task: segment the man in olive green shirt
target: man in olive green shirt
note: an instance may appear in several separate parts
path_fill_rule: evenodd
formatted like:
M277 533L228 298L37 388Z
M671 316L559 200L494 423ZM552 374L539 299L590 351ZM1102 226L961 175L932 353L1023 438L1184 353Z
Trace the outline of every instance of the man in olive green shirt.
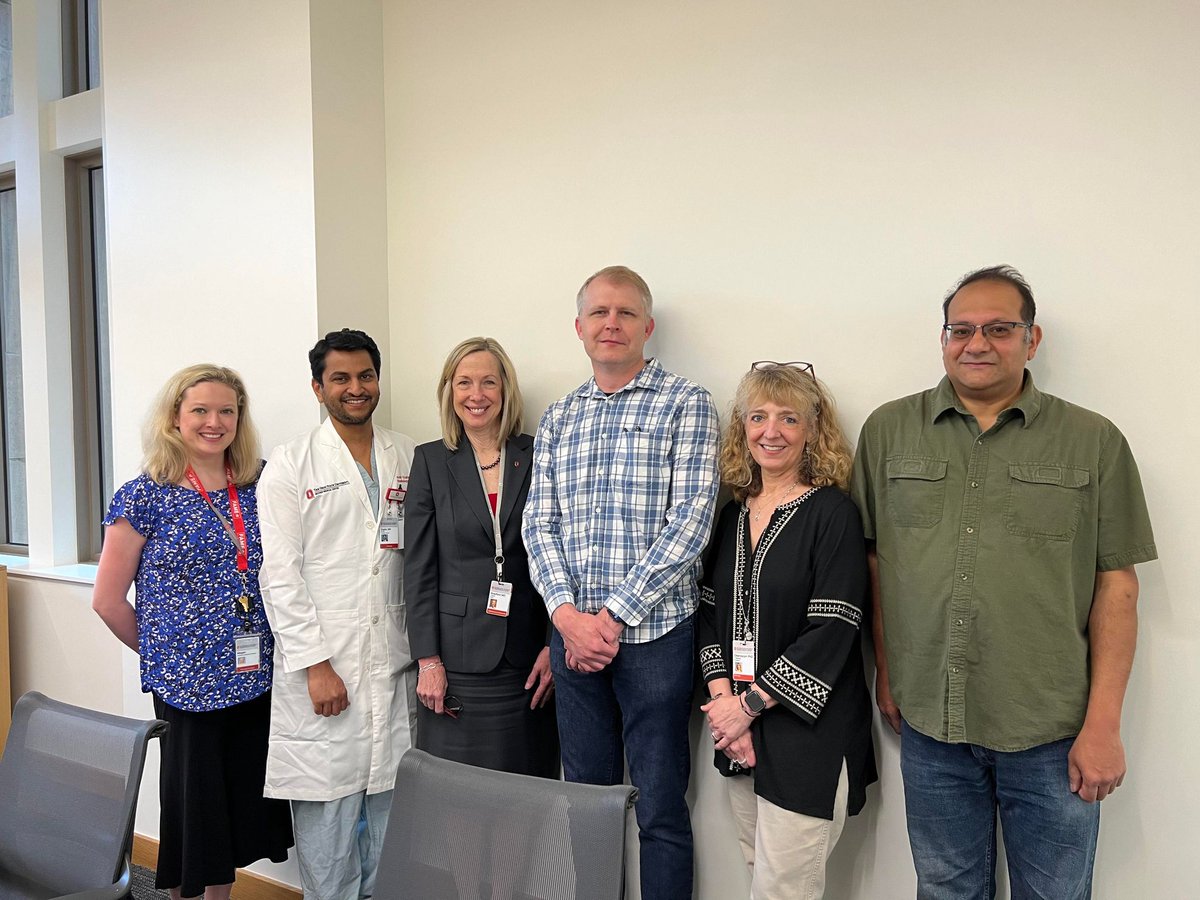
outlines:
M922 900L994 897L995 811L1000 810L1013 897L1089 897L1101 800L1120 784L1126 771L1119 719L1136 640L1138 583L1134 565L1157 557L1137 468L1124 437L1107 419L1038 390L1025 367L1043 339L1030 287L1016 270L1002 266L972 272L957 285L943 305L942 353L946 376L936 388L886 404L868 418L860 437L851 484L872 551L878 707L901 736L901 753L910 839Z

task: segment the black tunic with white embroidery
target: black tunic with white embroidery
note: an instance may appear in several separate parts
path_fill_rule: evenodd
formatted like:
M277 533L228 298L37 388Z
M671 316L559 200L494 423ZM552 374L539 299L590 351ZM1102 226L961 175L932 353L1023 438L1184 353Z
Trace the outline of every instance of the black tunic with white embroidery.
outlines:
M860 630L867 613L869 579L861 519L852 501L837 488L813 489L777 509L751 552L748 513L741 503L732 501L722 509L706 559L698 620L701 673L706 683L715 678L731 678L732 642L752 634L755 641L755 672L757 683L780 703L755 720L751 733L756 756L755 793L778 807L830 820L843 759L848 770L848 814L857 814L864 806L866 786L878 779L871 735L871 703L864 677ZM741 773L722 752L715 753L715 764L724 776ZM742 693L749 684L734 682L735 692Z

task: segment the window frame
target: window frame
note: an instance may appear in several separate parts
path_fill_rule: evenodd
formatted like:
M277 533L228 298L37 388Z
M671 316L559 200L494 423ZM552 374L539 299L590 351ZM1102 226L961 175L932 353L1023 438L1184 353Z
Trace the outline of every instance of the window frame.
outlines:
M98 15L98 0L61 0L60 8L61 31L62 93L64 97L84 92L99 86L98 67L95 83L92 83L92 69L93 55L99 51L98 29L95 49L91 40L91 18Z
M102 519L107 508L112 477L112 440L105 430L105 420L111 421L111 408L106 417L103 402L112 375L102 370L103 345L108 340L108 324L98 308L95 200L92 189L92 172L103 169L102 152L94 151L65 159L72 360L78 557L82 562L99 560L103 537Z
M0 553L18 556L29 556L29 545L11 542L10 521L12 511L8 488L7 458L8 454L8 435L4 424L7 414L8 394L0 383L0 502L3 506L0 516ZM0 173L0 193L16 191L16 179L13 172ZM4 376L4 348L0 341L0 381ZM28 511L28 483L27 481L26 511ZM3 321L0 317L0 334L3 330ZM28 519L24 525L28 534ZM16 228L15 220L12 227Z

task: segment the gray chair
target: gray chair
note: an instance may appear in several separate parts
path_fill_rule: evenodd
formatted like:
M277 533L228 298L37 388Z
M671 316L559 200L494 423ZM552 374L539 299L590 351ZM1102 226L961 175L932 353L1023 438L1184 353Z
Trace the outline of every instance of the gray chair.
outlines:
M135 809L148 740L164 733L167 724L159 720L140 721L80 708L29 691L17 702L4 754L0 761L0 900L101 900L128 896L131 875L129 857Z
M498 772L439 759L419 750L409 750L400 761L388 830L385 838L374 896L379 900L494 900L617 900L622 896L626 818L638 794L632 786L599 787Z

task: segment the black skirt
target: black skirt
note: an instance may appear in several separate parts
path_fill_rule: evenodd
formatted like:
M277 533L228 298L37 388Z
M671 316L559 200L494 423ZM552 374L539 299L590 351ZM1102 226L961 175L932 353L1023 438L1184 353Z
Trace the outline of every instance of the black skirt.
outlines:
M293 842L290 809L286 801L263 798L271 702L269 691L256 699L215 711L191 712L176 709L154 695L155 714L169 723L169 730L161 741L160 806L160 837L155 886L162 889L180 888L183 897L201 896L206 886L234 882L235 870L263 858L283 863Z
M528 709L534 692L524 688L529 672L502 665L490 673L478 674L447 672L447 694L459 698L463 707L457 718L436 714L419 703L416 747L438 757L490 769L555 779L559 777L560 763L559 744L553 696L546 705L535 710Z

